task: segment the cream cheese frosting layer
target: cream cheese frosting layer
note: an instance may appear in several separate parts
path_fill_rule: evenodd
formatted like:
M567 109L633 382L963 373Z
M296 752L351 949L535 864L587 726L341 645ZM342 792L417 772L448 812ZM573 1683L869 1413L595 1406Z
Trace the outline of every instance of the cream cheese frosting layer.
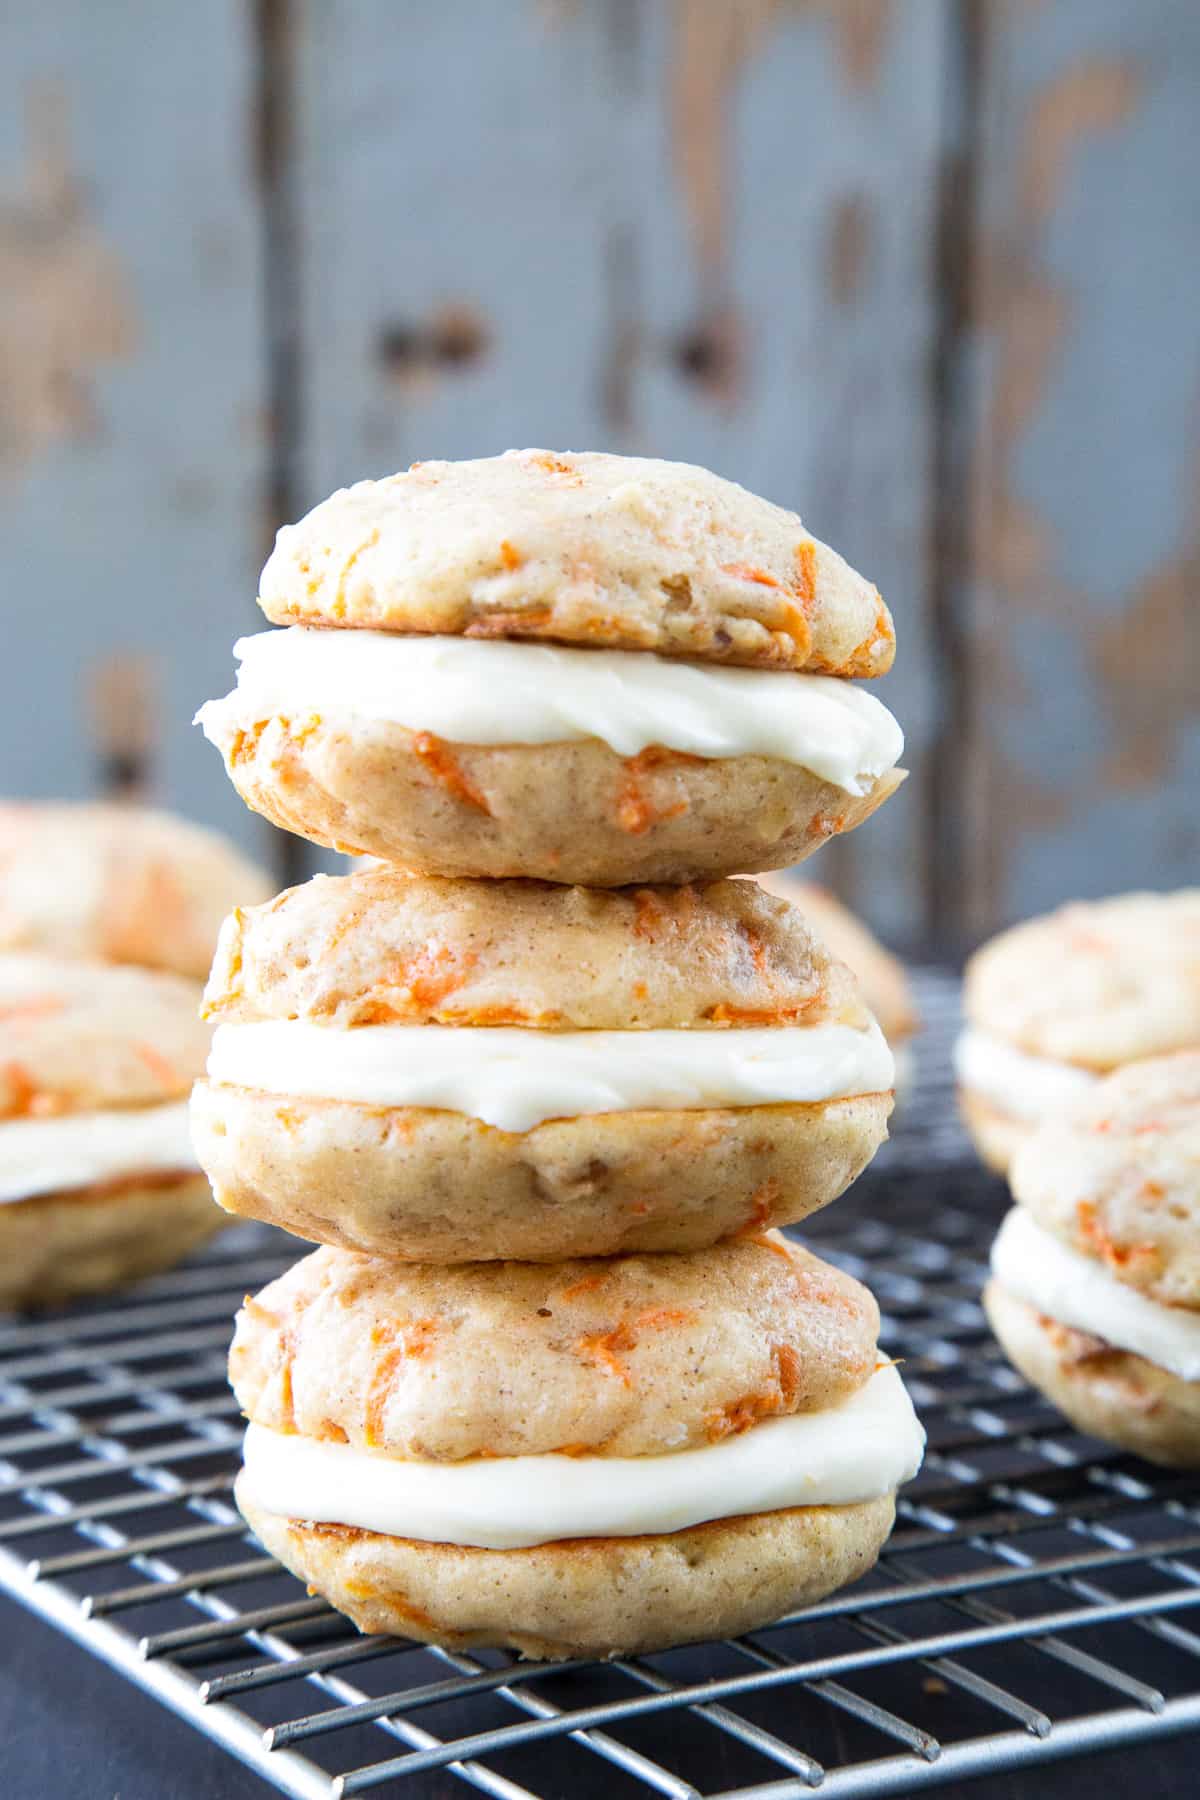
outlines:
M295 1098L326 1099L384 1107L420 1107L456 1111L510 1132L523 1132L551 1118L651 1109L690 1109L807 1103L891 1089L894 1057L875 1022L862 1029L834 1023L795 1028L551 1032L518 1027L370 1026L344 1031L293 1020L222 1025L214 1035L207 1066L210 1080Z
M1099 1077L1085 1069L1066 1063L1030 1055L998 1037L971 1026L960 1035L954 1050L955 1072L960 1085L1012 1118L1033 1123L1074 1103L1091 1089Z
M515 642L297 626L244 638L234 646L241 664L236 692L201 708L196 719L215 743L224 725L247 727L269 717L317 715L393 723L459 743L496 746L600 739L623 758L655 745L708 759L760 754L798 765L853 795L861 795L898 762L904 746L900 726L878 698L842 679L818 675L707 666L636 652L579 649Z
M268 1513L319 1523L339 1524L397 1537L502 1550L579 1537L617 1537L669 1533L714 1519L802 1506L851 1504L886 1496L918 1472L925 1437L896 1369L886 1365L838 1408L763 1422L732 1438L698 1449L641 1458L547 1455L471 1459L458 1463L397 1460L332 1441L319 1441L250 1424L245 1435L243 1478L249 1498Z
M0 1204L20 1201L42 1194L73 1191L138 1174L198 1170L189 1135L187 1101L163 1105L0 1122Z
M1044 1230L1023 1207L1010 1210L994 1243L991 1258L992 1273L1002 1288L1054 1321L1092 1335L1121 1350L1134 1353L1188 1381L1200 1381L1200 1316L1193 1310L1167 1306L1120 1282L1103 1264L1075 1250Z

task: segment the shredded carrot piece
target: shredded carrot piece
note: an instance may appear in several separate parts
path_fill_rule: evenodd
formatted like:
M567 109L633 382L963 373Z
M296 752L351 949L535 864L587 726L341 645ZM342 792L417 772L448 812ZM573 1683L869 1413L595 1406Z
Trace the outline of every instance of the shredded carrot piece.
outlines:
M1116 1269L1122 1269L1132 1262L1158 1256L1156 1245L1149 1243L1126 1245L1118 1244L1110 1235L1098 1216L1096 1206L1091 1202L1084 1200L1076 1204L1076 1220L1080 1237L1096 1255Z
M637 1344L639 1331L667 1329L690 1321L693 1315L685 1309L669 1308L652 1308L644 1311L631 1321L622 1321L608 1331L583 1335L578 1341L577 1350L583 1358L620 1381L626 1388L633 1385L627 1366L621 1361L621 1353L631 1351Z
M784 584L768 572L754 565L735 563L721 566L722 572L735 578L776 589L781 588Z
M17 1062L11 1062L4 1066L3 1075L12 1090L11 1103L7 1109L10 1114L29 1116L46 1116L65 1109L65 1100L39 1088L23 1065Z
M621 829L632 835L642 835L653 823L682 815L688 810L688 801L684 799L669 807L658 807L642 789L641 780L652 769L675 764L694 763L701 760L687 753L674 752L653 744L634 757L623 760L623 781L617 799L617 821Z
M812 539L801 542L796 549L797 579L794 589L796 597L806 616L810 613L816 598L816 548Z
M777 1371L783 1405L787 1408L792 1408L800 1391L802 1370L800 1359L794 1347L786 1343L780 1343L772 1346L772 1359Z
M592 1275L580 1279L563 1290L559 1296L560 1300L568 1300L596 1290L602 1285L605 1277L601 1275Z
M761 936L746 924L742 924L739 929L750 950L756 971L761 975L765 975L768 961L768 953L766 945Z
M529 462L554 476L566 478L569 485L582 485L583 477L573 466L561 459L546 453L537 453L528 458Z
M246 1295L243 1301L243 1310L250 1318L276 1329L281 1323L280 1315L266 1307L254 1296Z
M667 909L654 891L647 888L638 888L634 894L635 915L634 932L636 937L649 941L654 940L668 915Z
M295 1433L297 1428L294 1407L293 1368L296 1347L294 1336L289 1330L280 1335L280 1403L284 1431Z
M501 559L506 569L513 571L523 565L524 557L508 539L501 540L500 549Z
M260 721L248 729L240 729L236 731L229 753L230 766L237 766L252 759L257 751L260 740L270 721Z
M181 1090L185 1085L179 1073L168 1060L152 1045L143 1042L135 1046L136 1054L164 1090L172 1092Z
M420 1007L436 1007L450 994L462 986L477 959L473 952L459 954L446 945L424 945L403 967L403 977L413 1002Z
M785 1240L776 1240L766 1233L755 1234L748 1232L744 1234L745 1241L752 1242L780 1257L792 1265L793 1258Z
M739 1007L725 1002L720 1002L709 1008L703 1016L715 1023L745 1025L772 1024L805 1016L815 1005L819 1004L822 996L816 995L805 1001L792 1005L781 1005L758 1008Z
M364 1440L368 1447L378 1447L382 1440L384 1413L396 1372L405 1360L423 1358L431 1353L440 1326L437 1318L421 1318L399 1326L385 1324L375 1327L371 1335L372 1346L389 1346L376 1364L364 1408Z
M426 768L457 800L490 816L492 811L485 797L464 772L442 739L429 732L421 732L414 737L414 750Z
M759 1237L764 1230L773 1208L781 1196L781 1187L777 1179L772 1177L768 1179L757 1188L752 1197L752 1209L748 1219L738 1236Z
M584 1359L618 1379L627 1388L633 1386L629 1372L617 1352L633 1348L633 1341L626 1326L622 1324L606 1332L586 1334L579 1339L577 1347Z
M6 1026L19 1025L60 1012L64 1008L66 1003L61 997L50 995L34 996L6 1007L0 1007L0 1023Z
M562 1016L554 1012L534 1015L515 1005L491 1005L457 1009L445 1009L442 1016L447 1020L493 1026L504 1025L537 1025L548 1028Z

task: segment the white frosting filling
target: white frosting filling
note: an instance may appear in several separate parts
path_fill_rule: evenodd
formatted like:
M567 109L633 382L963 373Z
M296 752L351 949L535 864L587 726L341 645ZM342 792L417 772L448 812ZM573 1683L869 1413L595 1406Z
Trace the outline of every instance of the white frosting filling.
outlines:
M523 1132L549 1119L645 1109L689 1109L814 1102L892 1088L894 1059L876 1023L860 1029L833 1022L798 1028L552 1032L516 1027L370 1026L346 1031L295 1020L223 1025L215 1033L207 1065L209 1079L287 1096L347 1101L382 1107L423 1107L458 1111L510 1132Z
M182 1101L160 1106L70 1114L54 1117L0 1121L0 1203L16 1202L41 1194L78 1190L136 1174L194 1170L198 1167L189 1136L187 1103Z
M630 1458L554 1454L431 1462L398 1460L338 1443L282 1434L251 1423L245 1437L243 1478L249 1498L269 1514L315 1522L347 1525L387 1535L502 1550L579 1537L616 1537L674 1532L710 1520L800 1506L853 1504L887 1495L918 1472L925 1436L895 1368L886 1365L840 1407L767 1421L717 1444L668 1454Z
M798 765L851 794L860 795L897 762L904 746L900 726L878 698L843 679L784 671L759 671L664 659L652 653L565 648L522 642L296 627L246 637L234 646L241 663L236 692L201 708L196 720L215 743L223 725L246 727L272 716L328 715L393 723L460 743L480 745L541 744L599 738L623 758L654 745L711 759L758 753Z
M1012 1118L1033 1123L1074 1103L1091 1089L1098 1077L1086 1069L1051 1059L1032 1056L1000 1038L970 1026L959 1036L954 1050L955 1071L960 1084Z
M1117 1279L1104 1264L1079 1252L1042 1228L1023 1207L1010 1210L993 1245L990 1267L1000 1286L1052 1320L1098 1337L1118 1349L1137 1354L1188 1381L1200 1381L1200 1313L1159 1303Z

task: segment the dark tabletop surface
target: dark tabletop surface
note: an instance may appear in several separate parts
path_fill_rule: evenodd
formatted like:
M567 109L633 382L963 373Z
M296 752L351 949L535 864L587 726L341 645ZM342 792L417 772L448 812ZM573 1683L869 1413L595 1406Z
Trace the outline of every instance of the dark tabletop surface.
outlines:
M190 1727L16 1604L0 1599L0 1744L3 1756L0 1791L5 1800L263 1800L277 1792ZM935 1790L976 1800L1122 1800L1196 1800L1200 1793L1200 1742L1185 1738ZM472 1792L454 1779L434 1775L376 1791L419 1800L442 1800ZM568 1791L547 1787L547 1800L572 1800Z

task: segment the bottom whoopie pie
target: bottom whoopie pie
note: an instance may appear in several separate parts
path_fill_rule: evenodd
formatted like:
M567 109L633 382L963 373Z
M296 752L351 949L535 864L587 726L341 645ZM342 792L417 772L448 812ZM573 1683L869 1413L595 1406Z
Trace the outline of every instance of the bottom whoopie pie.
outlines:
M1020 1147L1010 1173L1017 1205L1005 1221L992 1252L993 1277L983 1298L995 1336L1015 1366L1081 1430L1169 1466L1200 1467L1200 1135L1200 1053L1183 1052L1131 1065L1095 1085L1089 1097L1062 1118L1044 1125Z
M231 1382L250 1422L236 1499L264 1546L361 1628L449 1646L510 1645L529 1658L632 1653L756 1628L855 1579L871 1567L893 1524L895 1491L919 1466L924 1437L897 1372L877 1351L878 1309L865 1287L772 1231L693 1253L580 1260L553 1266L506 1263L420 1267L323 1247L244 1304L230 1357Z

